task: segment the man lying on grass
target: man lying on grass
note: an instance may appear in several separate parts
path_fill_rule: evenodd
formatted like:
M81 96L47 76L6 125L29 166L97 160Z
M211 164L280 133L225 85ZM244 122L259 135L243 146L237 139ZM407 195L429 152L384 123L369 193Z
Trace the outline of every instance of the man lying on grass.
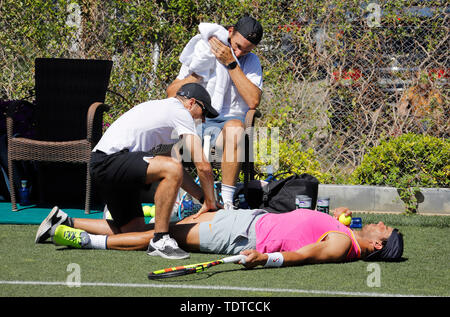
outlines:
M268 267L290 266L306 264L353 261L358 259L391 261L400 259L403 252L403 236L396 230L381 223L364 225L361 230L354 231L342 224L337 219L342 213L351 214L348 208L339 207L333 212L333 216L313 210L299 209L287 213L275 214L260 210L221 210L188 217L170 226L170 234L185 249L196 252L233 255L238 254L246 254L245 267L251 267L262 265ZM41 243L50 237L55 244L78 248L129 250L145 250L153 236L154 231L127 233L115 233L110 220L72 218L55 206L52 211L39 227L36 237L36 243Z

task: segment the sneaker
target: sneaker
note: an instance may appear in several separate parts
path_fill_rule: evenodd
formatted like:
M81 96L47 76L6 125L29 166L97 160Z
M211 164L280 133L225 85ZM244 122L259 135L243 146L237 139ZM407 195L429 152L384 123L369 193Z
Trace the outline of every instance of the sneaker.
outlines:
M112 217L108 208L106 204L103 211L103 219L110 220L112 220Z
M56 229L53 238L52 236L53 243L57 245L66 246L74 248L84 248L88 246L90 242L90 239L88 234L86 231L69 227L64 225L59 225Z
M50 237L54 232L57 226L64 223L68 219L68 215L56 206L55 206L44 220L40 225L36 234L35 243L42 243Z
M186 259L190 257L190 254L186 252L180 248L175 240L168 235L164 235L163 237L156 242L153 242L153 238L150 242L147 250L147 254L153 256L160 256L167 259Z

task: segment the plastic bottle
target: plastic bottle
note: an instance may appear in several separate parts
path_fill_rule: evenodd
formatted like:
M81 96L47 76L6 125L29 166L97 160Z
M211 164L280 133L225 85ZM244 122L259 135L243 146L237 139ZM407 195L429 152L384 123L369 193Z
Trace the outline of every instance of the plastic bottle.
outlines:
M273 175L273 166L271 165L269 165L266 167L267 177L265 180L266 182L270 182L276 180L274 176Z
M362 219L359 217L353 217L350 224L350 228L354 228L358 229L362 228Z
M21 181L20 196L20 204L21 206L25 206L30 205L29 196L29 189L27 186L27 180L23 180Z
M194 203L191 195L188 194L187 193L183 199L182 204L183 213L185 217L190 215L193 213Z

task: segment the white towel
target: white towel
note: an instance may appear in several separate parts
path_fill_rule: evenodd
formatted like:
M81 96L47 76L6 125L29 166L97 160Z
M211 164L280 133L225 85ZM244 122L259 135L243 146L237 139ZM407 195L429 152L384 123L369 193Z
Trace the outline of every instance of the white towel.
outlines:
M211 51L210 46L208 41L210 37L215 36L223 43L228 46L228 31L223 27L217 24L207 23L199 23L199 30L200 33L192 38L183 50L179 59L182 64L188 67L190 71L195 73L203 78L203 81L207 82L206 89L210 93L212 106L220 113L223 106L224 94L228 91L231 79L225 66L219 62ZM231 49L231 51L239 65L239 62Z

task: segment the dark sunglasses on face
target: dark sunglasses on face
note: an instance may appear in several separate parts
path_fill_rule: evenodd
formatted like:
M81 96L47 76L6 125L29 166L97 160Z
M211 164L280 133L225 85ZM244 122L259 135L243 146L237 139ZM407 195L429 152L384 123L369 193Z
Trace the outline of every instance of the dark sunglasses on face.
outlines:
M204 104L197 100L196 101L196 102L200 107L202 110L202 115L205 116L206 116L206 109L204 105Z

